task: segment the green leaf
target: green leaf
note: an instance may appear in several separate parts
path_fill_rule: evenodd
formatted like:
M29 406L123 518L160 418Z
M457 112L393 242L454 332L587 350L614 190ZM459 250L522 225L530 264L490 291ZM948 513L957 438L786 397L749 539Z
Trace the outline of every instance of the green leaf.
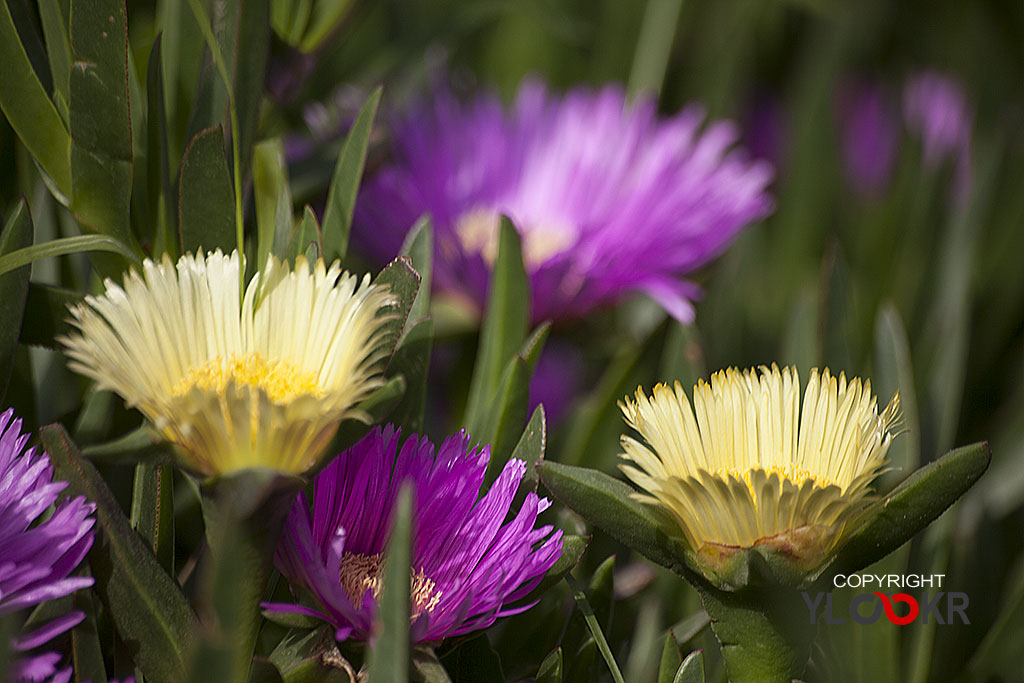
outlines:
M527 362L517 355L509 363L499 385L486 416L487 420L480 430L469 432L479 443L491 445L491 456L488 467L488 481L493 481L504 465L512 451L527 417L529 398L530 371Z
M203 622L199 639L189 667L189 680L198 683L209 680L245 682L249 673L261 619L259 604L272 570L272 560L289 511L305 482L302 478L266 468L252 468L231 473L205 482L200 490L207 540L212 556L202 581Z
M537 465L541 480L554 496L589 522L607 533L620 542L656 563L666 567L692 581L696 579L696 575L686 564L687 548L682 540L669 537L649 510L630 496L635 492L630 486L596 470L545 461Z
M4 69L4 77L0 82L0 107L19 138L52 181L61 201L66 203L71 195L71 138L64 123L36 75L19 37L7 4L0 2L0 61Z
M703 351L696 326L692 324L686 325L672 319L663 353L659 378L669 384L679 381L683 387L688 389L694 386L698 380L708 376Z
M201 248L208 253L220 248L229 253L235 248L235 225L232 183L223 149L223 132L219 126L200 132L191 141L185 151L181 164L179 191L179 238L182 253L196 252Z
M27 264L19 269L4 273L0 269L0 405L5 395L13 366L15 353L22 327L31 271L31 266ZM0 263L9 254L28 247L33 243L33 227L27 204L22 199L8 218L0 235Z
M176 212L177 207L172 188L168 132L163 74L163 33L155 38L148 61L146 86L147 102L147 143L146 147L147 163L146 187L148 215L152 225L154 242L152 250L154 257L166 252L174 259L178 254L178 242L172 238L172 227L177 225Z
M391 318L382 326L381 339L381 346L387 349L390 357L395 351L421 283L420 275L413 269L408 257L400 256L385 267L373 281L375 285L387 285L392 295L397 296L397 304L386 313Z
M247 679L247 683L285 683L281 673L273 663L262 657L257 656L253 658Z
M78 590L73 595L73 604L75 609L84 613L84 620L72 629L72 662L76 680L107 681L100 640L96 625L96 609L91 591L85 590Z
M71 141L71 207L79 221L96 232L116 238L122 243L135 247L129 228L133 154L128 84L127 43L127 18L124 0L71 0L70 39L72 58L69 107Z
M411 683L452 683L445 667L438 658L431 647L421 645L414 648L412 653L410 679Z
M112 237L101 235L82 235L72 237L60 238L43 243L15 250L0 257L0 275L4 274L40 259L88 251L98 251L116 253L124 256L127 261L138 263L134 252L123 243Z
M543 405L538 405L509 458L526 462L526 471L521 482L512 506L512 510L519 510L528 492L536 492L539 479L536 465L544 459L546 444L546 419ZM491 464L488 468L488 476L490 476ZM494 473L495 479L500 469Z
M676 673L681 669L682 659L679 647L671 630L666 637L660 661L658 677L658 683L674 683Z
M432 279L434 241L432 224L428 216L424 216L419 219L406 237L399 253L408 256L411 260L412 266L421 277L420 287L411 309L409 319L411 324L428 315L429 311Z
M354 209L366 157L372 125L382 94L382 89L378 87L369 97L361 109L346 138L336 164L329 191L322 223L325 261L329 263L337 259L345 259Z
M132 526L149 545L163 568L172 576L175 570L174 555L174 517L173 472L170 466L141 463L135 469L130 519Z
M293 632L288 634L274 649L269 658L275 664L287 683L356 683L356 675L351 666L338 650L334 636L335 628L325 625L315 630L299 633Z
M255 202L258 233L258 245L257 268L261 268L266 264L268 256L272 253L283 258L288 258L287 250L292 230L292 202L282 141L279 137L257 143L254 151L253 162L253 191Z
M299 46L302 51L308 53L316 51L324 41L328 39L345 18L348 12L355 5L355 0L336 0L332 2L316 2L312 3L308 26Z
M701 650L697 650L690 653L682 663L673 679L672 683L704 683L705 680L703 662L703 654Z
M941 514L972 486L989 466L991 454L987 443L977 443L955 449L916 471L889 493L885 495L851 523L852 532L826 574L819 583L831 585L831 577L836 573L849 573L857 571L884 557L907 541Z
M682 5L682 0L647 0L628 83L628 91L631 99L643 94L652 94L656 97L660 94L672 47Z
M68 323L68 306L78 303L83 298L80 293L55 287L29 282L26 309L33 312L23 320L19 340L22 344L41 346L48 348L57 348L56 337L70 333L72 329Z
M46 51L51 73L53 77L55 90L64 98L65 102L70 99L69 84L71 64L69 39L65 24L64 16L56 0L39 0L38 4L40 20L46 43Z
M374 647L369 649L367 665L368 678L375 683L407 683L410 657L409 627L410 613L409 576L412 515L412 492L409 484L403 484L397 500L394 522L389 539L378 616L379 633Z
M463 425L474 436L481 433L489 418L488 413L507 368L526 336L529 312L528 282L523 264L519 234L509 220L503 217L501 222L498 255L491 279L487 308L481 329L479 346L469 392Z
M388 379L385 384L359 404L358 409L369 416L369 422L355 419L349 419L342 422L337 433L326 451L327 454L336 454L356 443L368 433L372 426L381 423L399 404L404 394L406 386L405 378L399 374ZM328 465L329 458L325 458L319 465L323 466Z
M405 434L422 433L427 394L427 383L431 350L433 339L433 321L429 318L423 318L409 327L394 354L389 366L389 373L402 375L406 382L405 394L391 416L391 421L402 428Z
M232 136L237 134L239 174L243 177L248 166L249 156L259 123L259 117L270 46L270 15L269 0L234 0L238 6L236 23L221 34L225 49L232 61L233 92L232 103L236 111L237 127L233 124Z
M305 254L308 260L313 261L319 256L323 254L322 232L318 221L311 207L306 205L303 212L303 216L292 236L286 254L292 259ZM314 253L310 254L311 249Z
M605 661L615 683L624 683L621 672L611 652L596 615L590 605L586 593L576 583L569 573L565 578L571 589L577 605L584 618L597 647Z
M554 586L564 579L567 574L575 568L587 547L591 538L572 534L565 534L562 539L562 554L541 580L536 588L525 598L523 602L531 602L537 599Z
M89 558L98 593L135 662L147 679L157 683L176 683L185 679L185 653L191 649L197 623L196 617L177 584L163 569L144 542L133 530L98 471L78 451L60 424L45 426L40 433L43 444L55 467L59 478L69 482L68 491L71 495L82 495L97 504L97 534Z
M105 465L146 463L152 465L167 465L176 463L176 456L172 446L148 425L144 424L135 430L113 440L85 447L82 452L87 458L100 462Z
M560 647L556 647L542 662L538 670L535 683L562 683L562 651Z
M894 471L882 476L888 481L914 471L920 462L920 426L913 371L908 340L899 312L891 302L886 302L879 309L875 323L875 386L878 397L883 403L898 390L900 398L900 432L891 444L888 453L889 465Z

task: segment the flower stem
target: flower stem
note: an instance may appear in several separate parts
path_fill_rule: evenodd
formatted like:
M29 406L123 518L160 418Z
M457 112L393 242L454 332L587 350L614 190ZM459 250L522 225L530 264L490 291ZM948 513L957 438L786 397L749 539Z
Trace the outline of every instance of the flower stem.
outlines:
M815 631L805 604L798 592L781 588L770 591L746 591L742 593L730 593L703 586L698 588L705 608L712 621L712 627L721 646L730 683L788 683L802 674L807 662Z

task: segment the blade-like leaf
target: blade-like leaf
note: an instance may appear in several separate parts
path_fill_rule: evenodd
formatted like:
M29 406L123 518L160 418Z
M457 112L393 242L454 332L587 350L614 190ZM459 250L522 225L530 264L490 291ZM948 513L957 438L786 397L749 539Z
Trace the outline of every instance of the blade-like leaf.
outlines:
M509 362L487 414L487 420L481 429L470 434L480 442L491 446L491 456L488 467L488 475L496 478L507 460L518 439L527 416L529 397L530 372L528 364L521 357L516 356Z
M52 181L55 189L61 196L57 198L66 203L71 196L71 163L70 158L71 138L65 125L42 85L37 78L16 30L8 5L0 2L0 61L3 65L4 78L0 80L0 108L22 142Z
M569 573L565 578L571 589L577 605L584 618L597 647L605 661L615 683L624 683L622 675L608 644L596 615L591 607L586 594L576 583Z
M97 251L121 254L127 261L138 263L135 254L123 243L112 237L104 235L81 235L72 237L61 238L19 249L0 256L0 275L4 274L40 259L87 251Z
M941 514L972 486L989 466L991 454L987 443L977 443L955 449L918 470L869 508L853 524L853 532L822 580L829 585L834 572L848 573L856 571L884 557L907 541Z
M72 209L80 222L96 232L114 237L126 245L135 246L129 227L133 153L128 84L127 43L127 17L124 0L71 0L70 39L72 58L69 105L71 144Z
M412 492L409 484L404 484L397 499L394 524L390 535L379 608L378 623L379 631L375 645L368 652L367 668L369 679L375 683L407 683L410 657L409 628L410 612L409 579L412 508Z
M400 256L383 269L374 280L374 284L387 286L392 294L397 297L397 303L387 314L392 317L382 326L381 345L389 351L389 355L394 353L420 286L420 276L412 267L408 257Z
M913 370L908 340L899 312L892 303L887 302L879 309L875 324L875 386L881 400L886 401L895 392L899 391L901 416L900 433L888 450L889 465L894 470L883 477L883 481L891 482L915 470L920 461L920 428Z
M658 683L674 683L675 675L680 669L682 663L682 659L678 643L670 630L666 637L660 661L658 677Z
M536 683L562 683L562 651L560 647L556 647L542 662L538 670L536 678Z
M356 676L350 664L343 658L338 650L334 636L334 628L324 625L313 631L292 631L275 647L269 658L277 667L288 683L356 683ZM275 618L283 615L277 614Z
M302 218L293 233L286 252L289 258L293 259L300 255L306 255L307 259L314 260L323 254L322 232L314 212L307 204L304 209ZM310 251L314 252L311 257Z
M561 581L578 563L589 543L590 537L569 534L562 537L562 554L556 562L548 571L535 589L523 601L528 602L538 599L541 595Z
M462 423L471 434L478 434L489 420L488 412L508 365L526 337L529 312L529 299L527 279L523 263L519 234L507 217L501 221L498 255L491 279L487 309L481 330L478 350L467 402L467 411Z
M690 653L682 663L679 668L674 678L672 683L704 683L705 679L704 672L702 650L697 650Z
M391 415L391 421L402 428L405 434L422 433L425 407L427 398L427 382L433 338L433 324L431 318L423 318L409 327L394 354L389 366L389 373L402 375L407 383L404 397Z
M28 291L31 267L27 264L19 269L5 273L0 270L0 405L3 401L14 360L14 355L19 339ZM30 247L33 239L33 227L27 204L22 199L4 224L0 237L0 262L11 252Z
M72 658L74 671L78 680L102 681L107 680L100 640L96 626L96 608L91 592L86 590L76 591L73 597L74 609L82 611L85 615L84 620L72 629Z
M33 315L24 318L19 339L22 344L56 348L56 337L70 333L71 328L68 324L68 307L82 300L82 294L68 290L30 282L27 296L26 309L31 310Z
M253 161L253 191L255 202L258 233L258 246L257 267L262 268L271 252L281 258L288 258L287 249L292 227L292 202L281 138L261 142L255 146Z
M172 189L168 131L163 74L163 34L157 36L151 49L147 71L146 91L147 97L147 188L148 213L153 229L153 255L157 256L167 252L173 259L178 255L177 242L173 237L172 227L177 225L176 212L177 206Z
M46 43L46 51L55 90L67 101L70 99L69 87L70 71L70 46L64 16L56 0L39 0L38 4L40 21Z
M589 522L607 533L617 540L653 561L691 580L696 580L696 575L684 564L687 550L683 542L670 537L662 530L654 516L640 503L632 500L633 488L599 471L547 461L537 465L541 480L554 496Z
M229 253L235 246L235 221L232 183L223 149L223 131L219 126L199 132L191 141L185 151L181 165L179 188L179 238L182 253L195 252L202 248L208 252L221 248Z
M130 520L133 527L150 546L161 565L170 575L175 571L174 556L174 524L173 471L170 466L142 463L136 466L134 481Z
M369 97L361 109L346 138L336 165L329 190L322 224L325 260L329 263L346 255L355 203L365 163L372 125L381 98L382 88L377 88Z
M433 254L434 243L432 226L429 217L424 216L419 219L407 236L400 251L400 255L407 255L411 260L412 266L421 277L421 284L411 310L409 318L411 324L428 315L432 282Z
M60 478L69 482L68 493L84 496L97 504L97 535L88 557L96 582L96 588L122 639L147 679L156 682L176 683L185 679L185 654L191 649L197 622L195 615L177 584L162 568L145 543L134 531L98 471L78 451L61 425L55 424L43 428L39 434Z
M536 466L544 457L546 445L546 419L543 405L538 405L509 458L526 462L526 472L519 486L512 508L514 511L519 509L528 492L536 491L539 478L537 472Z

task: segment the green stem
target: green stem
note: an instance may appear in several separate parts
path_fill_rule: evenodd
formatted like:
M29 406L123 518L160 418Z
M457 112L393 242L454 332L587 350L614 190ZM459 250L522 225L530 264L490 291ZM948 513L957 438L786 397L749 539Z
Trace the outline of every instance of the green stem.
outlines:
M594 639L599 651L606 662L615 683L625 683L622 674L612 653L595 614L587 599L585 591L573 578L571 573L567 573L564 578L570 587L577 605L581 612Z
M815 633L806 604L798 592L781 588L766 592L729 593L706 587L698 587L705 608L712 621L712 627L720 644L730 683L788 683L802 674L809 658L810 648Z

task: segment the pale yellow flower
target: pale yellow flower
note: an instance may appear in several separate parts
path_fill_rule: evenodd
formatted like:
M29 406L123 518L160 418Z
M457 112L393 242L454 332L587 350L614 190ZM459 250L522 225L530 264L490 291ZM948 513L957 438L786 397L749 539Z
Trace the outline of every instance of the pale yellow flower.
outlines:
M870 501L872 480L882 471L900 406L896 394L880 415L869 382L832 376L828 370L812 370L801 407L799 379L796 369L774 367L743 371L729 368L694 386L692 408L680 384L656 386L650 399L638 388L635 399L619 403L627 422L643 439L622 436L623 458L633 464L620 467L641 490L634 498L666 511L694 550L707 553L712 546L751 547L763 542L788 548L812 542L817 557L835 547L846 521Z
M354 406L381 384L382 330L395 300L386 289L341 271L337 263L327 269L321 259L312 265L299 256L294 270L271 256L263 270L254 276L242 296L240 280L241 259L236 251L227 257L218 250L211 254L185 255L175 265L166 255L161 262L145 260L141 275L133 269L126 277L123 287L107 279L103 296L90 296L71 310L77 333L61 339L71 359L70 367L123 397L129 406L137 407L164 437L178 446L185 465L201 474L214 475L250 467L267 467L290 473L302 473L317 462L343 418L365 418Z

